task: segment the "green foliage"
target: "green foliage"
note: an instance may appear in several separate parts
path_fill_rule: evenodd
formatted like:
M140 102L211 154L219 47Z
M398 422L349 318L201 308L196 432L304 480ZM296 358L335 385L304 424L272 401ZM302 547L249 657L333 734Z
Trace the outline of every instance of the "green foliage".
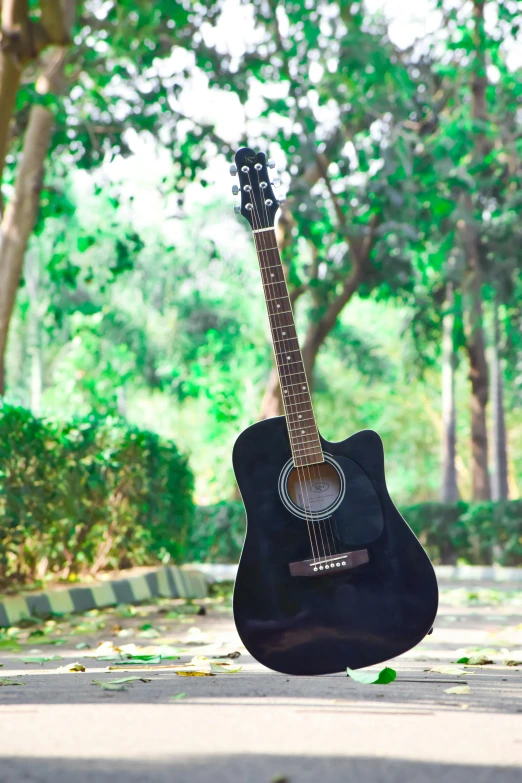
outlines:
M509 502L470 504L462 502L456 505L448 505L436 503L424 503L401 508L401 513L426 549L433 562L437 564L455 564L457 560L470 564L490 564L494 562L506 566L522 566L522 500ZM190 559L213 562L237 562L240 554L246 529L246 522L243 504L238 501L196 508L196 525L191 532L189 545Z
M28 411L4 404L0 408L0 579L33 579L52 572L66 577L81 572L95 573L103 567L123 567L182 556L192 520L192 475L185 460L173 444L151 433L132 428L117 420L98 421L94 417L58 424L34 418Z

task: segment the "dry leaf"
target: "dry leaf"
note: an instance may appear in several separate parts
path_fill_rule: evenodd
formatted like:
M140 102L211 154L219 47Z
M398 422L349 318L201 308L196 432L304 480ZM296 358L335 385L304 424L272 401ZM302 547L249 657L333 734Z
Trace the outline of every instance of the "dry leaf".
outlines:
M446 665L441 665L428 670L427 669L428 673L438 673L442 674L459 676L467 674L470 674L464 670L464 669Z
M450 694L461 695L467 695L471 693L471 688L467 685L463 685L461 686L457 686L444 690L444 693Z
M56 672L63 673L73 673L84 672L86 671L85 666L78 662L74 662L67 665L58 668Z
M208 676L215 676L214 672L202 671L176 671L175 674L179 676L195 677Z
M232 664L216 661L210 661L211 671L217 673L236 673L242 670L242 666L240 665L234 668Z

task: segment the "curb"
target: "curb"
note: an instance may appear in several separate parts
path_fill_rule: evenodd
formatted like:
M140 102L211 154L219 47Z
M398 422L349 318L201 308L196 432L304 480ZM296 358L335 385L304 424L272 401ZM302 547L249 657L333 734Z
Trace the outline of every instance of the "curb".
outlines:
M158 570L141 576L111 581L91 587L73 587L28 595L0 598L0 628L14 625L24 618L35 616L42 617L80 612L122 604L132 604L141 602L154 597L181 598L205 598L208 593L208 579L201 571L192 567L165 566Z

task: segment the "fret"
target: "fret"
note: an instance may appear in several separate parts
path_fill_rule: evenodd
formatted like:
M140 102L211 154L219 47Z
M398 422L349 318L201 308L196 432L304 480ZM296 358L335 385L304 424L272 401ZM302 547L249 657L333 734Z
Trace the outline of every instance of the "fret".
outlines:
M278 316L287 313L292 313L291 309L287 311L280 311L282 312L277 311L273 313L269 313L268 312L269 316L276 315Z
M301 386L303 385L302 382L297 382L299 383L291 384L285 384L285 388L287 388L293 386Z
M284 296L269 298L266 299L267 302L278 301L276 300L283 299L289 299L288 294L285 294Z
M285 283L285 281L271 281L273 282L262 283L263 287L271 286L276 285L284 285Z
M274 351L276 355L277 356L281 356L294 352L299 352L300 354L300 347L293 349L288 349L284 351L278 353L277 351Z
M298 416L298 419L294 421L290 421L289 424L298 424L302 422L309 421L314 421L315 423L315 419L313 416L304 418L302 418L302 414L291 413L290 415ZM304 411L307 412L312 412L310 408L310 411ZM301 415L301 418L299 418L299 415Z
M263 270L274 268L277 268L282 270L282 266L279 262L279 264L268 266L260 267L262 271Z
M303 446L308 443L317 443L318 439L318 435L315 435L317 436L309 440L305 440L295 443L294 443L290 440L292 448L293 450L294 446Z
M272 247L268 248L257 248L257 252L265 252L279 249L276 247Z
M318 458L311 460L314 455L310 455L309 457L295 457L294 464L296 468L300 468L309 467L315 465L320 464L324 462L324 457L321 450L316 456Z
M318 448L310 446L308 446L302 449L298 449L292 448L292 453L299 457L311 456L314 452L319 452L320 449L322 455L322 448L320 445L319 439L317 439L318 447ZM305 454L297 454L295 453L299 451L311 451L311 455Z
M292 340L295 340L299 345L298 341L297 336L288 336L283 332L284 336L279 339L274 339L274 335L275 331L274 329L271 330L272 334L272 339L273 343L280 343ZM282 328L280 327L275 327L278 328Z
M291 361L283 362L281 365L281 367L289 367L290 365L297 364L302 364L302 360L300 359L295 361Z

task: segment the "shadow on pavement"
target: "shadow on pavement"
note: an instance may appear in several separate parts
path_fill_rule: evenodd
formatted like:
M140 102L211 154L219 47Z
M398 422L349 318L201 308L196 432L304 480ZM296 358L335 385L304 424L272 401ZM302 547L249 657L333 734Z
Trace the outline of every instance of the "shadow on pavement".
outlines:
M476 766L361 757L342 759L313 756L299 757L280 755L238 755L198 757L188 756L154 762L73 759L25 758L6 757L0 760L0 783L121 783L228 783L235 781L239 783L315 783L343 783L347 781L357 783L490 783L520 783L521 777L520 767Z

